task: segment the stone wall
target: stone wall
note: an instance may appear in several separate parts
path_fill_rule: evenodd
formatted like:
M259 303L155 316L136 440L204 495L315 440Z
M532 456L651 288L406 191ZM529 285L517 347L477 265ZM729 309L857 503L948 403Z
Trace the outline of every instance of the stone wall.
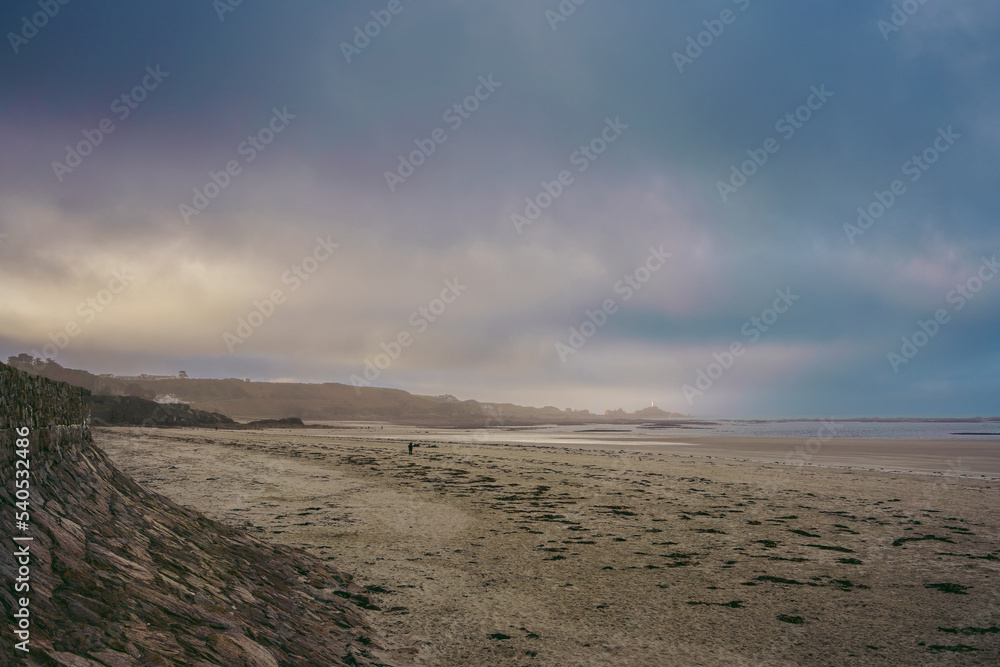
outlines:
M0 429L8 429L26 426L33 429L55 426L82 425L88 417L86 397L91 393L87 390L26 373L0 363Z
M89 419L89 391L23 372L0 363L0 484L6 485L13 471L14 447L16 436L15 429L25 427L30 429L32 464L39 467L34 470L36 479L42 481L51 464L77 452L85 438Z

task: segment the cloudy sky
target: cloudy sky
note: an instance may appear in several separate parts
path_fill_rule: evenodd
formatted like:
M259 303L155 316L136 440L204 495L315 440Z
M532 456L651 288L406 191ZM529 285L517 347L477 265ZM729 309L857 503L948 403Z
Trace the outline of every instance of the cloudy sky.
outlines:
M95 372L174 374L368 384L464 398L603 410L649 405L704 416L982 415L1000 413L1000 283L997 273L1000 139L1000 6L971 0L890 2L719 0L683 3L548 0L252 3L68 3L10 0L0 11L0 283L0 357L28 351Z

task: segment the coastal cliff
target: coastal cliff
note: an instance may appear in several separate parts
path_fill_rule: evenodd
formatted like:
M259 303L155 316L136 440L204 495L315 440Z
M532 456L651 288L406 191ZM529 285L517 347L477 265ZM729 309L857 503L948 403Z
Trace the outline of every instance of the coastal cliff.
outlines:
M351 576L330 567L302 550L265 543L179 506L160 495L146 491L118 470L91 439L87 390L31 375L0 364L0 531L5 543L0 550L0 602L4 610L0 664L114 667L133 665L362 665L382 664L380 642L366 621L364 609L373 605ZM18 429L28 429L29 451L17 454ZM30 475L17 475L16 460L26 460Z

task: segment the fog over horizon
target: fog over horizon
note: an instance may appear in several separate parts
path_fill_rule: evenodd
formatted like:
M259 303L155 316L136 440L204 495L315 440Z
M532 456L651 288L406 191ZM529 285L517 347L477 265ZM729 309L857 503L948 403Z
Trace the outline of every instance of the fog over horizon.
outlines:
M358 384L484 401L592 410L659 408L705 417L990 416L1000 414L1000 304L997 157L1000 153L1000 6L968 1L770 4L755 0L712 0L675 8L658 3L393 1L283 6L218 3L95 6L69 2L35 23L40 4L18 0L0 8L0 86L0 358L27 352L91 372Z

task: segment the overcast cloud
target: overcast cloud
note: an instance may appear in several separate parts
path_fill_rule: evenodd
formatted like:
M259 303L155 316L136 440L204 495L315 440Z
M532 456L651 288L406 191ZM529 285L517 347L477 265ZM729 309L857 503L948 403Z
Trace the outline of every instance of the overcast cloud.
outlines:
M402 335L410 342L371 384L430 394L596 410L648 405L706 416L963 415L1000 414L1000 284L989 261L998 254L1000 123L1000 6L968 0L899 3L915 13L896 13L890 2L718 0L697 3L411 0L362 3L248 3L204 2L68 3L46 17L37 1L16 0L0 9L0 256L0 356L44 350L64 366L107 372L349 383ZM240 318L263 322L236 345ZM853 230L859 207L881 214Z

